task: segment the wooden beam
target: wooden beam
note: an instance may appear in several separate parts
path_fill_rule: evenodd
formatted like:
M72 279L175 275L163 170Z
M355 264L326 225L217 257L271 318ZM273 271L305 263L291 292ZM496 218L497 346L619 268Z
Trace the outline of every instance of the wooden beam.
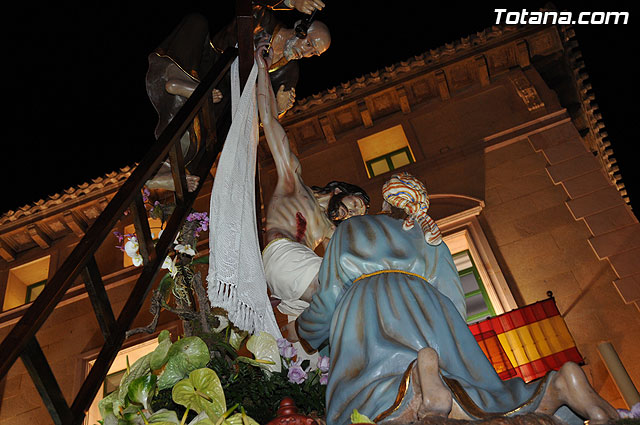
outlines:
M336 141L336 138L328 116L327 115L323 115L319 117L319 123L321 127L325 137L328 143L332 143Z
M251 0L236 0L236 18L238 38L238 54L240 81L240 87L242 91L250 73L254 62L253 56L254 50L253 36L254 28L252 4Z
M187 190L188 192L186 180L186 171L182 151L181 143L177 143L171 150L169 154L172 176L174 184L174 195L176 204L182 204L184 201Z
M79 237L83 237L86 231L87 225L84 221L80 219L75 215L74 215L72 211L67 211L63 213L63 220L66 225L75 235Z
M43 249L48 249L51 245L51 239L40 229L38 225L32 224L26 227L29 234L39 247Z
M445 101L451 98L445 72L443 70L439 70L435 72L435 76L438 90L440 95L441 100Z
M489 86L490 82L489 72L486 59L484 55L482 55L475 58L475 61L478 78L482 87Z
M35 385L51 417L56 425L65 425L71 423L72 415L56 379L37 340L34 337L29 340L21 354L21 358Z
M143 264L146 265L151 261L152 256L154 256L155 252L146 210L142 198L142 194L138 193L130 207L133 216L133 220L139 247L139 252L143 259Z
M411 107L408 98L406 90L404 86L405 85L401 85L397 87L396 86L396 91L399 101L401 109L404 114L407 114L411 112Z
M16 256L16 252L6 243L0 239L0 255L5 261L10 262L15 261Z
M372 117L365 100L358 100L357 105L363 124L365 128L369 128L373 126L373 122Z
M83 278L87 293L91 302L99 325L103 334L105 341L109 341L111 333L114 331L116 322L109 298L106 292L102 277L94 256L88 261L83 274Z
M526 40L519 40L516 44L516 50L518 65L522 68L528 67L530 64L530 57L528 45Z

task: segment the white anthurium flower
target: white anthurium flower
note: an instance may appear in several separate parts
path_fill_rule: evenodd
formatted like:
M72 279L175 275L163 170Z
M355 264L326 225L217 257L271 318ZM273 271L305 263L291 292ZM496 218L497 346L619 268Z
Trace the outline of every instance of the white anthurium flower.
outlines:
M229 321L227 317L220 315L215 315L219 322L219 326L213 329L212 330L217 333L222 331L223 330L229 325Z
M281 372L281 363L278 345L276 339L269 333L262 331L258 334L250 337L246 344L247 349L253 354L258 362L265 362L264 365L261 365L264 369L270 372Z
M190 245L191 244L181 245L183 244L179 244L175 246L175 250L180 253L185 254L191 256L195 256L195 254L196 254L194 250Z

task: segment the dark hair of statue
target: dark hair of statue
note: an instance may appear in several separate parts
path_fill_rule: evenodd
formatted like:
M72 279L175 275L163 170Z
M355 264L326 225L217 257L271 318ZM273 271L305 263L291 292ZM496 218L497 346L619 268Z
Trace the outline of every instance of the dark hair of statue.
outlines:
M311 187L312 191L319 194L327 194L332 192L337 189L346 196L350 195L359 196L364 202L368 210L370 203L370 198L364 189L356 185L344 182L338 181L332 181L323 187L315 186Z

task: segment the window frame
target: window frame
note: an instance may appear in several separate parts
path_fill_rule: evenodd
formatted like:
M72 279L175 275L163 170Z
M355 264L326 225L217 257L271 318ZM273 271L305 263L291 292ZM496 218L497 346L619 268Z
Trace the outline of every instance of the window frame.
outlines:
M26 287L25 304L32 303L30 302L36 301L35 300L39 294L34 298L30 300L33 290L36 288L41 286L45 286L48 280L49 279L45 279L38 282L31 284L27 285Z
M461 277L473 274L477 284L478 289L464 293L465 299L481 294L487 308L483 311L472 316L466 316L466 322L470 324L483 319L496 316L495 310L485 287L485 283L483 282L478 269L469 249L461 251L451 255L454 259L463 255L467 255L469 258L472 266L458 271L459 276Z
M365 161L365 162L370 178L376 177L413 163L415 162L411 151L408 145L401 148L390 152L375 158ZM405 152L409 160L409 163L396 168L393 164L391 157L401 152ZM381 160L385 159L389 168L389 170L379 174L374 173L372 164Z
M484 233L477 218L485 205L482 201L476 200L479 205L436 221L442 233L443 237L453 254L454 250L450 242L455 239L458 245L465 244L470 253L470 257L476 268L485 288L490 303L494 310L495 316L519 308L500 268L498 262ZM456 195L431 195L432 203L435 199L450 197ZM464 250L460 249L455 251L455 254Z

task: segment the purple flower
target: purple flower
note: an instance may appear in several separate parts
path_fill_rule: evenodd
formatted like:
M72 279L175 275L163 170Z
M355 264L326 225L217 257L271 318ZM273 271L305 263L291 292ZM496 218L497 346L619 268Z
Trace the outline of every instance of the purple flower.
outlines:
M640 403L637 403L633 406L632 406L631 410L621 409L617 409L618 415L619 413L620 418L625 419L636 419L640 418Z
M278 338L277 341L277 345L280 351L281 349L281 351L286 347L291 345L291 344L287 339L283 338Z
M322 385L327 385L328 381L328 373L322 373L320 376L319 383Z
M124 235L121 233L117 231L114 231L113 233L116 237L118 240L119 245L114 246L122 251L124 251Z
M329 371L330 361L329 357L327 356L319 356L317 362L317 367L321 372L325 373Z
M288 360L295 356L297 353L297 351L293 346L287 339L283 338L278 338L277 343L279 350L280 355L284 358Z
M640 402L635 404L632 407L631 412L634 418L639 418L640 420Z
M297 350L291 345L288 346L281 350L281 356L286 359L290 359L296 356L297 354Z
M290 382L298 384L302 384L307 378L307 374L301 367L299 362L293 362L290 366L288 372L288 378Z

